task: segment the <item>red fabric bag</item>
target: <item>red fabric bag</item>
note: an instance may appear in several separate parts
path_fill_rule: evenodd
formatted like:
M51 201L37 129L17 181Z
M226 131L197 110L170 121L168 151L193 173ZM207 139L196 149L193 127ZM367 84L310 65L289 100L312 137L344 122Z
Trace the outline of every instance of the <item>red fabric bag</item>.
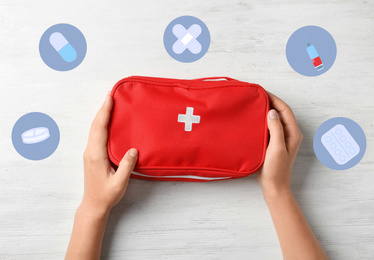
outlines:
M114 102L111 118L109 125L108 148L109 159L117 166L127 150L133 147L138 149L139 153L138 163L130 177L151 180L176 181L191 181L195 182L221 180L243 177L255 172L262 166L268 142L267 113L269 109L269 100L266 92L261 86L240 81L225 77L221 78L207 78L186 80L132 76L121 80L114 86L111 92Z

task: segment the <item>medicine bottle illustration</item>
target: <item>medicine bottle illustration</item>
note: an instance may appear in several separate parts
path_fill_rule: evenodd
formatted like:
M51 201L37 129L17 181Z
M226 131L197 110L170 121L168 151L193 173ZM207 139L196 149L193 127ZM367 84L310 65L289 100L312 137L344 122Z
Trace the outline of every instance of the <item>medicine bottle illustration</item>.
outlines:
M323 69L324 68L323 65L322 61L317 52L314 46L309 43L302 30L301 28L300 30L307 44L307 46L306 50L309 56L312 61L315 68L319 71Z

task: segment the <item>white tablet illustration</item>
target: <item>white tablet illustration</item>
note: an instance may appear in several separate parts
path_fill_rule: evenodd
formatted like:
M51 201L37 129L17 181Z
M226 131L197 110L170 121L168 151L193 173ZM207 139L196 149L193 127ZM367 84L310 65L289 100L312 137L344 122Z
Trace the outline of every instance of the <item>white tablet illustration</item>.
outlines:
M35 127L37 128L33 128L26 131L21 134L22 142L25 144L35 144L44 141L50 137L50 133L48 128L44 127Z

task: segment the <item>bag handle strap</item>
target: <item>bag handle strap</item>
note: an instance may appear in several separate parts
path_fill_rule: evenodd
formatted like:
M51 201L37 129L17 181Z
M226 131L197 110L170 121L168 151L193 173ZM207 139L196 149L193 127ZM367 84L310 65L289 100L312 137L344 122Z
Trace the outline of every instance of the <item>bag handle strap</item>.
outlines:
M204 78L199 78L194 80L197 81L221 81L225 80L230 81L239 81L229 77L206 77Z

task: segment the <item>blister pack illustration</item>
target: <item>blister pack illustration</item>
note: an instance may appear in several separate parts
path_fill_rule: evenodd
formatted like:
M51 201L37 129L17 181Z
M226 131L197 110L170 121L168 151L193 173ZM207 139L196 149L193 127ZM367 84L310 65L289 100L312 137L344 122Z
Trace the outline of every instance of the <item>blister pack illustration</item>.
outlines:
M341 124L337 124L323 135L322 134L321 141L326 149L333 158L337 164L342 165L346 164L348 162L352 159L359 154L360 150L359 146L347 129Z

